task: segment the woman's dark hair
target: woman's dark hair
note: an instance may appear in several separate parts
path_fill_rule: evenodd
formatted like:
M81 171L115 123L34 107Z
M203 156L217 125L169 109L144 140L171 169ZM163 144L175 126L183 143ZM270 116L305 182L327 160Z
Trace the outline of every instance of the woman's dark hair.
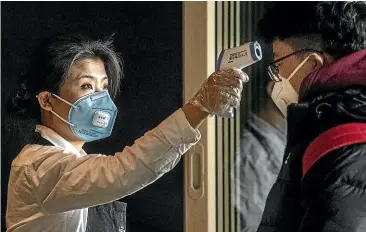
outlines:
M323 1L321 2L279 2L265 14L259 24L260 35L268 42L272 41L276 39L283 40L287 40L298 50L307 48L311 48L324 51L335 58L338 58L366 48L366 1L337 2Z
M114 98L118 93L120 88L120 84L123 77L123 60L114 50L112 36L102 40L94 40L78 34L63 34L48 38L41 43L35 50L31 58L30 67L26 75L20 79L19 88L11 99L10 109L10 113L18 115L24 115L40 120L40 109L35 95L43 91L47 91L58 94L61 86L69 76L71 67L73 63L79 60L87 58L98 58L103 61L109 82L109 93Z

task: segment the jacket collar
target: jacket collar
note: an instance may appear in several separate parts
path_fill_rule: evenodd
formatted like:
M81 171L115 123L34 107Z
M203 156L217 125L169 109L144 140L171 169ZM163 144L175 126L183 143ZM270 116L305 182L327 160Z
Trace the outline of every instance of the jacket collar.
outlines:
M348 55L337 60L333 63L326 67L318 69L311 73L305 78L301 84L300 89L299 98L299 102L306 101L324 93L335 92L353 88L362 88L366 87L366 49L363 49Z
M83 150L78 151L73 145L61 136L51 129L45 126L41 125L37 125L35 131L39 133L40 133L41 137L42 137L47 140L55 146L58 147L60 147L73 153L76 154L81 157L82 156L86 155L85 151Z

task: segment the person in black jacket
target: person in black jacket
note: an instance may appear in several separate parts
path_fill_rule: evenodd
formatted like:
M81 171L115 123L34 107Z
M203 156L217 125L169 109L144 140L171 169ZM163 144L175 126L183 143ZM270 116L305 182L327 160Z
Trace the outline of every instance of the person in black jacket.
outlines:
M279 109L287 118L287 144L280 173L268 196L263 216L257 232L356 232L366 231L366 144L363 142L343 147L332 151L321 158L303 175L303 158L305 150L318 136L332 128L349 123L366 123L366 2L354 2L282 2L277 4L265 14L259 25L262 37L273 45L274 61L268 65L268 73L274 82L272 98Z

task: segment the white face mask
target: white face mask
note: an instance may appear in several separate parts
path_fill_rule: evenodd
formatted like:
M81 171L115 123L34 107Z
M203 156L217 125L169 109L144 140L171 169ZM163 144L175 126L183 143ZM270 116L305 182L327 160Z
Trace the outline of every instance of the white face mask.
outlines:
M306 62L310 57L313 54L311 54L301 62L289 76L287 79L279 75L278 76L280 80L281 81L275 82L275 83L272 90L271 97L274 102L286 119L287 117L287 109L289 105L294 103L298 103L298 94L290 82L291 79L296 73Z

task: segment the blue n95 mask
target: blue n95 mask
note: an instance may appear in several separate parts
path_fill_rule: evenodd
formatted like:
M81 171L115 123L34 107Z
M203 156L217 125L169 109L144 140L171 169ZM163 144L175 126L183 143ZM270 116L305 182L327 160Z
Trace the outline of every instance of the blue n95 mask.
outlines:
M51 112L61 120L70 125L71 129L75 136L76 136L82 140L88 142L105 138L111 135L112 130L114 125L117 114L117 108L114 103L107 91L102 91L83 96L80 98L73 104L54 94L52 95L67 104L71 107L69 112L68 121L63 118L51 109Z

